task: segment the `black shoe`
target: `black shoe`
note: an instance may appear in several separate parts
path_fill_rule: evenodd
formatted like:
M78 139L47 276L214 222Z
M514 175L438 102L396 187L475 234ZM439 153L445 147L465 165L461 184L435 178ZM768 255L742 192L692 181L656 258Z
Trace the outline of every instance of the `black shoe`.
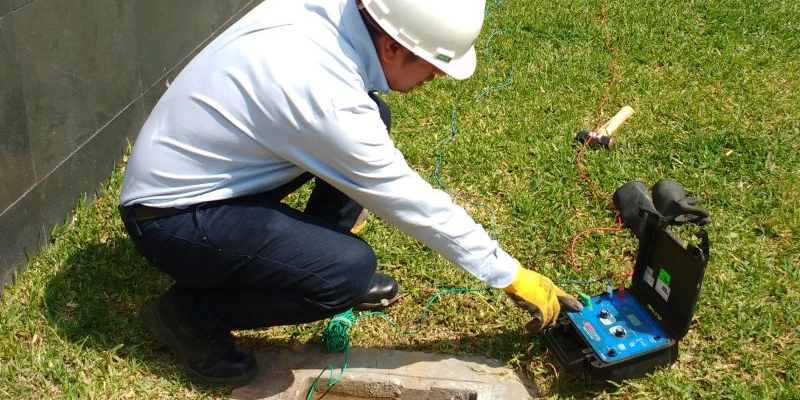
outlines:
M400 297L399 290L399 286L396 280L391 276L381 273L375 273L373 277L370 289L367 293L361 300L359 304L354 307L355 310L364 310L375 311L382 310L397 301Z
M206 387L213 386L232 387L243 386L255 377L256 363L251 353L246 349L236 346L229 331L206 332L192 325L188 318L176 309L172 289L144 309L145 322L149 330L158 341L171 349L185 374L196 385Z

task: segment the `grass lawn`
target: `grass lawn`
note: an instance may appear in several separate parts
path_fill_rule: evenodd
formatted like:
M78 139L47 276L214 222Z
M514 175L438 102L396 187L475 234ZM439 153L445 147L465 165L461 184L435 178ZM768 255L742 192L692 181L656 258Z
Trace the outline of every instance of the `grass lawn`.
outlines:
M662 177L677 179L711 212L711 258L690 333L681 341L679 360L669 368L619 386L598 384L560 373L539 336L525 331L526 316L499 291L446 294L433 303L419 332L406 335L380 318L361 319L351 330L353 345L491 356L534 378L542 395L553 398L800 398L800 167L800 6L796 1L716 0L665 2L647 0L550 2L537 0L511 0L490 4L486 28L477 45L480 50L478 73L464 83L441 78L411 94L386 96L394 111L393 137L411 164L430 182L443 185L525 266L541 271L557 281L588 280L629 272L637 245L629 230L592 232L578 240L571 263L570 244L577 233L592 227L614 227L616 213L607 200L616 188L634 178L653 184ZM123 230L115 209L123 164L100 189L78 202L74 216L54 232L52 245L32 258L0 301L0 399L226 398L230 392L198 389L182 379L168 352L155 346L140 318L140 308L171 284L139 258ZM405 298L386 312L402 329L415 331L427 300L440 289L481 287L481 283L379 219L361 235L378 251L380 268L397 276ZM585 182L578 168L575 134L609 118L625 104L637 111L614 136L618 142L609 150L586 151L582 157L583 170L595 189ZM263 349L318 343L327 321L236 334L251 347ZM603 287L563 285L564 289L597 293Z

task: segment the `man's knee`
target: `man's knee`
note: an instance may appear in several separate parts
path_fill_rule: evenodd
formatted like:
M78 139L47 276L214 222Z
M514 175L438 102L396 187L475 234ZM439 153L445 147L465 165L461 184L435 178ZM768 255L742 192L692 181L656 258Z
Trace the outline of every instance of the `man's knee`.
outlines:
M339 252L339 261L347 273L351 277L357 277L360 279L351 279L354 281L367 281L366 286L377 268L377 257L372 247L360 239L356 239L358 244L352 246L346 251Z
M333 283L336 294L336 301L342 304L352 304L358 301L367 293L370 288L372 278L375 272L377 264L377 258L373 250L369 245L359 239L357 243L341 251L337 252L334 262L336 266L332 273L336 275L328 281Z

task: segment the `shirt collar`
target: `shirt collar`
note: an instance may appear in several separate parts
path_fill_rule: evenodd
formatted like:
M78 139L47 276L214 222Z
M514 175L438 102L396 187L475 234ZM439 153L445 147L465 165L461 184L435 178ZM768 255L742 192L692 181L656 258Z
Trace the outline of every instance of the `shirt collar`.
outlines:
M344 6L341 27L341 33L351 44L360 57L365 68L362 74L368 91L378 91L386 93L390 91L389 87L372 40L362 19L355 0L347 0Z

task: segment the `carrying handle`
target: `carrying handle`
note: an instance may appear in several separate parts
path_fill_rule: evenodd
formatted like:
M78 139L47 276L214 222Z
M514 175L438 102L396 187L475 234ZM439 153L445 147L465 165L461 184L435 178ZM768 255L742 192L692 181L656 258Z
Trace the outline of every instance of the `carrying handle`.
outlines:
M552 350L558 362L569 372L576 372L583 369L584 361L584 357L580 357L575 359L570 359L561 344L556 338L556 336L562 335L566 332L557 332L556 330L563 330L563 326L557 325L555 326L544 329L543 336L548 348Z

